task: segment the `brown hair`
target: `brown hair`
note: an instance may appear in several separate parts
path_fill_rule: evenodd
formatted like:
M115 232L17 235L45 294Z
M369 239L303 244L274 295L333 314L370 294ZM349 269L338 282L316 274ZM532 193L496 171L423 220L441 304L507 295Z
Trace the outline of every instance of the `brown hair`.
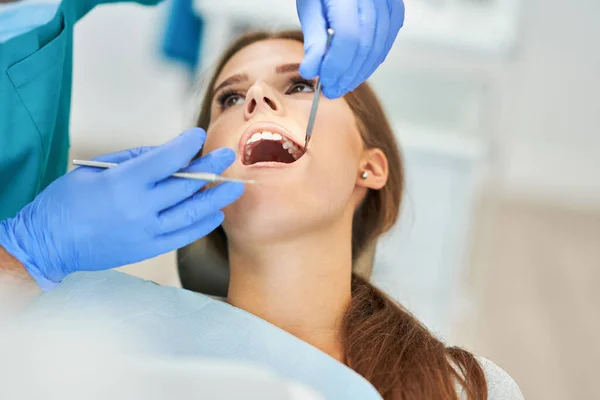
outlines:
M465 350L454 347L448 348L425 328L414 316L367 281L371 271L371 257L366 270L357 271L366 253L372 250L378 237L394 226L399 214L404 180L403 167L399 149L392 130L377 97L366 82L344 97L355 115L360 133L367 148L379 148L385 153L389 164L389 177L385 186L379 191L370 190L354 214L352 238L353 275L352 280L352 300L345 316L341 334L345 363L372 383L384 398L397 400L421 399L458 400L456 384L461 385L470 399L487 399L487 387L483 371L474 356ZM276 33L262 32L252 32L239 37L224 53L208 86L197 125L208 130L211 114L212 91L219 73L225 65L238 51L255 42L271 39L286 39L304 42L301 31L285 31ZM207 237L212 249L226 260L227 256L227 239L223 229L219 228Z

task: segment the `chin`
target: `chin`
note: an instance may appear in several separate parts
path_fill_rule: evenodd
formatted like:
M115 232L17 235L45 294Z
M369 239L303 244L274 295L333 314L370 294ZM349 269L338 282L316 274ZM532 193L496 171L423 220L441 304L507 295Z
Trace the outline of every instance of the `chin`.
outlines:
M267 214L252 216L247 215L240 219L227 217L223 225L223 227L230 241L243 243L244 246L259 247L265 244L272 243L290 238L297 237L302 227L300 223L306 224L307 221L292 219L283 212L271 212Z
M223 227L230 241L240 243L244 246L259 247L265 244L293 240L306 235L319 234L320 231L326 231L337 225L347 217L349 205L347 199L332 197L323 197L324 192L313 187L299 186L288 180L288 184L266 185L259 189L258 185L247 189L241 199L225 209L225 219Z
M283 185L274 183L264 183L260 186L256 185L247 188L242 198L224 210L226 218L223 225L228 234L245 238L251 238L259 240L271 240L282 236L288 231L295 231L306 223L306 213L299 207L300 201L298 188L291 184Z
M225 209L225 219L223 227L231 241L241 243L245 246L260 247L266 243L271 243L287 241L294 241L303 236L316 234L320 231L325 230L336 224L339 219L344 217L344 210L345 202L316 195L324 193L310 188L290 184L274 186L260 190L256 187L246 191L240 200Z

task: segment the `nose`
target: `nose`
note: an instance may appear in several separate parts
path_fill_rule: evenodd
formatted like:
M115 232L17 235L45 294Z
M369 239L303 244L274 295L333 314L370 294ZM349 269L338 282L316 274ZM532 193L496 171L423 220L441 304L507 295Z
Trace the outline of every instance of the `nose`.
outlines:
M262 113L272 113L279 114L283 111L281 102L279 100L275 91L271 89L268 85L262 82L256 82L249 90L246 95L245 110L245 115L246 119L251 119L254 115Z

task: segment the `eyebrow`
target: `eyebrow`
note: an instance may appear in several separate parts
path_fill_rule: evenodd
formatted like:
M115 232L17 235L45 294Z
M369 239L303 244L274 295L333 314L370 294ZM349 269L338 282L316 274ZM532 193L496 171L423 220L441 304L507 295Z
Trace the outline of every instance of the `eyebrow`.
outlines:
M290 63L288 64L284 64L276 67L275 71L277 72L275 73L283 73L296 72L299 70L300 64L298 63Z
M226 79L217 86L213 91L213 95L225 87L244 82L249 80L249 78L247 74L236 74Z
M217 86L215 88L212 93L213 95L225 87L240 83L245 82L249 80L249 76L246 74L236 74L226 79ZM275 70L276 73L281 74L293 72L298 72L300 65L299 63L290 63L288 64L283 64L276 67Z

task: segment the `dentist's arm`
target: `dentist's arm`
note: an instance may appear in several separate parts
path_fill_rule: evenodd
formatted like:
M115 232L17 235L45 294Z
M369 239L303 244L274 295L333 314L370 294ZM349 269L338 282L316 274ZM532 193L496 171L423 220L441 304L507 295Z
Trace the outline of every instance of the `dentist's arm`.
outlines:
M119 166L106 170L90 168L79 168L58 179L50 185L12 219L0 221L0 245L3 257L0 261L0 279L16 284L15 278L26 281L22 266L42 289L50 290L72 272L105 270L140 261L180 248L204 236L221 224L224 215L220 210L238 199L243 191L243 184L225 183L201 192L206 182L175 178L169 176L184 167L202 148L206 135L202 129L191 129L164 145L153 148L140 148L98 157L97 161L116 162ZM235 153L229 149L220 149L190 163L186 171L222 173L235 161Z
M405 11L403 0L297 0L297 10L305 40L305 57L299 72L306 78L311 79L319 75L323 85L323 94L329 98L338 98L353 90L370 77L377 68L385 59L391 48L404 21ZM335 35L328 53L323 60L327 38L327 31L329 27L335 30Z
M0 246L0 291L12 283L17 284L30 284L35 286L35 282L31 276L27 272L23 264L7 252L4 248Z
M0 319L7 314L10 315L23 309L41 293L41 289L37 285L33 279L28 273L22 263L8 253L4 248L0 247Z

